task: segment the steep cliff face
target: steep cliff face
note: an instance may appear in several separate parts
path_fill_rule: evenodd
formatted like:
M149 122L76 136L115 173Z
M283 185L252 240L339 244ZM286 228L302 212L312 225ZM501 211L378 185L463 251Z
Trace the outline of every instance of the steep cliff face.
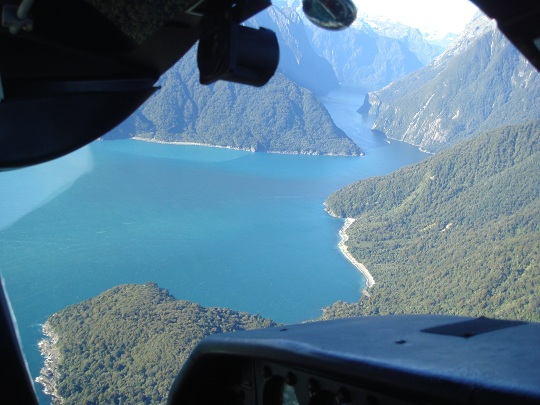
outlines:
M374 121L373 129L382 132L391 138L411 143L431 152L436 152L482 131L506 124L515 124L540 117L540 78L538 72L532 67L497 29L493 22L482 16L477 16L444 53L427 66L391 84L379 91L370 93L359 112L367 112Z
M443 52L446 47L442 45L431 43L423 36L419 29L406 26L398 22L380 19L366 16L363 19L378 35L401 40L407 47L418 59L423 65L427 65L436 57Z
M324 94L338 87L339 83L331 64L325 59L317 54L312 47L306 34L304 22L299 14L292 8L286 6L278 7L274 6L259 14L249 21L250 25L268 28L276 32L280 46L280 61L278 70L296 83L318 94Z
M407 44L403 39L380 35L376 32L365 22L359 19L351 29L335 32L330 32L308 26L311 36L313 46L318 53L330 62L336 73L339 80L343 85L361 87L368 89L377 89L423 66L416 55L409 49Z
M303 23L305 31L310 42L310 48L314 49L317 54L329 62L337 78L342 85L363 88L369 90L378 89L399 78L425 65L443 51L441 47L429 44L420 32L416 29L408 27L394 21L384 21L364 15L360 15L355 23L348 29L342 31L332 32L318 28L308 21L303 14L301 0L273 0L273 9L284 10L295 10L295 14ZM294 33L295 41L304 44L304 32L300 34ZM315 66L310 66L303 74L309 73ZM283 70L290 78L296 79ZM303 44L302 49L307 49Z

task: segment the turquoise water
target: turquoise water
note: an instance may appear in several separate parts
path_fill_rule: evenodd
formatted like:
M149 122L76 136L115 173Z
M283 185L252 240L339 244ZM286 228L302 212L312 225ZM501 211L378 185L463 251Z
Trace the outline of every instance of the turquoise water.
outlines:
M41 336L40 326L48 316L66 306L94 296L118 284L154 281L180 299L188 299L206 306L223 306L259 314L287 324L320 316L320 308L339 300L356 301L364 284L362 276L342 255L337 247L339 230L344 221L328 216L323 209L323 202L330 193L358 179L388 173L402 166L417 162L427 156L411 146L372 135L354 112L361 104L364 95L343 91L329 95L324 101L336 122L366 150L366 157L325 157L267 154L204 147L154 144L129 140L96 142L70 156L41 166L0 174L1 201L0 206L0 265L18 322L31 373L37 377L42 362L36 345Z

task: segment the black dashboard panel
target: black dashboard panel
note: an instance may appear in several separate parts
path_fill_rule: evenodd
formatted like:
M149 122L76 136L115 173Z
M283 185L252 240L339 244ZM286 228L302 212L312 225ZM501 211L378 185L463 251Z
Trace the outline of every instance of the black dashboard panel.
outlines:
M540 403L540 351L540 324L486 319L418 315L404 316L369 317L310 323L261 330L211 336L203 340L191 355L178 377L169 397L169 404L264 404L308 405L353 404L475 404Z

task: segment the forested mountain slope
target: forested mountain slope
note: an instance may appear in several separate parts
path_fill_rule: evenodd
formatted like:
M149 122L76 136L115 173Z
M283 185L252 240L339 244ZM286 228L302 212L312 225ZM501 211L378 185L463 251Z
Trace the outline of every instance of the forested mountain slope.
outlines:
M345 133L335 126L328 112L312 91L323 94L338 87L339 83L331 66L325 59L317 55L311 46L306 35L303 22L293 9L286 7L273 7L248 21L248 25L268 27L274 30L280 43L280 62L277 73L265 87L257 88L220 81L209 86L201 86L198 81L199 75L196 64L196 49L192 50L160 79L161 89L131 117L108 135L106 139L137 137L153 141L174 142L187 142L256 151L301 154L334 155L362 155L362 150Z
M383 35L370 28L368 24L360 22L349 30L332 33L316 28L297 13L298 1L291 7L282 2L248 21L248 25L266 27L275 30L280 44L280 62L276 76L261 90L222 81L206 87L199 84L194 49L162 77L160 89L140 110L105 138L139 137L154 141L175 142L189 142L258 151L329 155L361 155L363 150L335 126L326 110L313 93L323 94L339 87L338 77L343 84L372 89L378 88L421 67L420 57L428 60L434 52L417 31L401 26L392 28L392 36Z
M59 353L60 363L51 365L56 369L56 393L62 397L65 404L109 403L165 403L171 386L181 366L200 339L209 334L275 326L275 323L258 315L251 315L222 308L205 308L190 302L176 299L165 290L152 283L141 285L128 284L115 287L89 300L68 307L48 318L47 325L58 339L55 346Z
M368 114L374 120L373 129L382 132L391 138L411 143L431 152L436 152L446 148L481 131L540 118L540 76L534 68L497 29L495 23L482 16L478 16L440 57L427 66L391 84L380 91L369 93L360 111Z
M331 195L326 202L328 209L336 216L357 218L348 230L348 248L356 260L366 265L377 283L369 292L372 298L363 298L356 304L339 303L325 310L324 318L357 315L428 313L486 316L540 321L540 119L530 123L493 130L415 165L401 169L387 176L367 179L348 186Z
M135 136L149 140L171 142L189 142L257 151L270 152L330 155L360 155L363 151L335 125L326 109L310 91L299 86L281 74L277 73L265 87L259 88L225 82L218 82L209 86L200 86L195 59L195 51L192 50L176 65L162 77L160 90L111 135L115 137Z

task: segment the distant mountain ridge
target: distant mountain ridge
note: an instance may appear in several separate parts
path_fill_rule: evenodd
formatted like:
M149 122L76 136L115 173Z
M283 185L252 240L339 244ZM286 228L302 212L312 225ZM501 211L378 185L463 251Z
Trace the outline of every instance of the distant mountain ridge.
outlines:
M330 63L341 85L371 90L378 89L426 64L442 51L442 49L429 44L423 37L419 31L395 22L386 22L365 19L360 16L354 24L348 29L336 32L332 32L318 28L308 21L303 14L301 1L295 0L277 0L271 9L278 10L294 10L296 18L302 21L312 47L318 54Z
M540 76L534 68L496 28L495 23L485 17L478 15L444 53L427 66L396 81L381 90L369 93L360 111L374 120L373 128L391 138L410 143L430 152L436 152L448 147L481 131L509 124L515 124L540 117Z
M438 45L430 42L424 38L424 36L419 29L410 27L395 21L384 20L366 16L362 17L362 20L370 26L377 34L388 37L402 40L415 55L422 64L426 65L445 50L446 46Z
M376 34L367 24L362 24L360 29L356 26L346 30L335 32L331 32L311 27L312 43L317 52L332 64L342 85L358 87L369 89L377 89L423 66L414 53L408 49L405 43L401 40Z

